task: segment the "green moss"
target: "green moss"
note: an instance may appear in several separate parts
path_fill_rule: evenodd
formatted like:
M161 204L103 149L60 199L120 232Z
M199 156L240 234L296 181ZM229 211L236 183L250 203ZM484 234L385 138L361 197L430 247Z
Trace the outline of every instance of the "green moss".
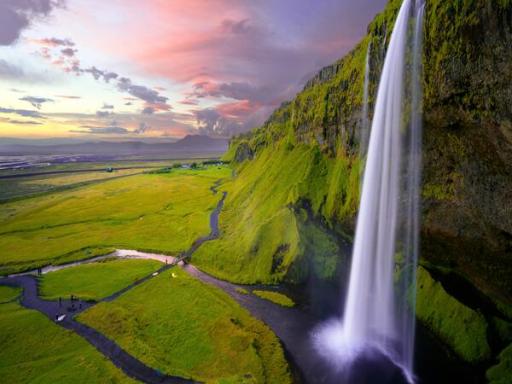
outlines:
M491 352L487 339L487 324L483 315L465 306L447 293L439 282L434 280L426 269L419 266L417 276L417 302L416 313L419 320L435 333L463 359L470 362L476 362L489 359Z
M316 221L310 219L305 210L299 210L297 217L299 225L300 242L301 252L289 270L286 279L290 282L300 282L305 280L308 276L312 275L324 280L329 280L334 278L339 265L342 260L336 237Z
M422 197L425 199L434 199L440 201L444 200L448 201L453 200L454 194L454 189L450 185L442 184L424 184L422 192Z
M265 299L282 306L287 307L291 307L295 306L295 305L294 301L284 294L272 291L260 290L253 290L252 293L261 298Z
M508 384L512 382L512 344L505 349L500 353L499 358L499 363L489 369L486 373L486 378L490 384Z
M512 323L497 317L493 317L492 319L492 323L498 337L501 343L506 344L512 343Z

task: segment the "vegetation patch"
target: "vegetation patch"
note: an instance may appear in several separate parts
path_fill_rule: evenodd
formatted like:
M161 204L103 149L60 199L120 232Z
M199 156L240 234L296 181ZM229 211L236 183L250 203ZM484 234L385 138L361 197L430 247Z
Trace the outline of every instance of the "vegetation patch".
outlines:
M85 264L60 270L43 275L40 281L40 293L43 298L50 300L55 300L60 297L65 298L72 294L84 300L98 300L108 296L122 289L140 279L148 275L162 267L162 263L154 260L134 259L109 259L104 261Z
M250 293L247 289L240 287L238 287L235 289L237 293L245 295L248 295Z
M177 254L189 248L195 239L210 232L209 217L220 197L211 193L210 187L215 181L230 175L230 168L213 166L198 170L177 170L169 174L155 175L145 174L112 180L80 188L0 205L0 274L6 274L59 262L67 262L81 258L85 249L111 248L137 249L143 251L154 251L169 254Z
M512 344L505 349L500 353L499 358L499 363L489 369L486 373L486 378L490 384L508 384L512 382Z
M419 266L417 276L417 299L416 314L419 319L457 353L460 357L469 362L478 362L490 358L491 350L487 340L487 322L482 314L467 307L448 294L439 282L435 281L426 269Z
M70 331L60 328L43 315L33 310L26 309L13 302L0 304L0 373L1 381L5 383L75 383L79 384L102 383L135 383L83 339ZM0 287L0 302L4 302L6 298L12 298L19 294L19 290L11 288Z
M163 273L128 292L112 302L103 302L87 310L78 317L79 321L95 328L117 342L122 348L148 365L165 373L207 382L238 383L291 383L290 375L283 351L277 338L266 325L252 317L231 298L218 288L207 285L177 268Z
M21 293L21 289L17 288L14 288L6 286L0 286L0 304L2 304L10 302L14 300L18 297L19 297Z
M253 290L252 293L259 297L272 302L276 304L280 305L284 307L291 307L295 306L295 305L294 301L287 296L281 293L272 291L262 290Z
M236 178L222 186L228 193L220 218L221 237L205 244L193 256L194 263L203 270L220 278L240 283L275 283L287 278L297 281L304 277L304 273L288 273L295 262L304 258L315 258L314 266L322 276L332 276L338 256L337 246L330 236L321 234L317 231L309 237L303 237L310 227L307 216L295 209L303 200L311 204L311 214L331 218L325 224L333 226L335 221L351 220L356 211L359 197L359 162L345 153L331 159L322 156L318 147L299 144L290 147L287 142L283 141L263 149L252 161L243 163L236 168ZM315 254L310 252L313 243L322 243L322 251Z

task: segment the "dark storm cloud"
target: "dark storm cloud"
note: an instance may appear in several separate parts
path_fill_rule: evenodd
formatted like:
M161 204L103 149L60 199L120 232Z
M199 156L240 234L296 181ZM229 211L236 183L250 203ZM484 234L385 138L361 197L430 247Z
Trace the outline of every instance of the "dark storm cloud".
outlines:
M224 33L225 32L235 34L242 34L249 33L251 29L250 23L249 19L236 20L226 19L221 23L221 27Z
M42 123L41 122L33 121L26 121L18 120L8 119L8 122L12 124L21 125L42 125Z
M154 113L155 111L156 110L152 107L145 107L142 111L141 113L143 114L150 115Z
M218 97L222 96L238 100L246 100L262 102L269 101L269 96L272 92L270 87L257 87L245 82L216 83L208 82L199 82L194 85L194 89L193 96L201 98L207 96Z
M122 134L127 134L131 132L127 129L122 127L114 126L104 127L86 126L82 126L83 129L79 130L70 130L69 132L75 133L96 134L117 134L115 135Z
M24 117L38 118L42 119L45 117L42 115L37 111L20 109L16 109L6 108L0 107L0 113L9 114L15 114Z
M99 118L107 117L113 115L113 112L109 111L106 111L100 110L96 112L96 116L101 117Z
M28 120L22 120L12 119L4 117L0 117L0 122L3 122L11 124L20 125L42 125L42 123L40 122Z
M24 101L29 103L34 107L38 109L41 109L42 104L49 102L53 102L54 100L49 98L37 97L30 96L26 96L19 99L20 101Z
M99 80L101 79L108 83L112 80L118 78L119 75L117 73L98 69L94 65L93 67L86 69L81 69L79 70L83 73L89 73L96 79L94 80Z
M168 98L160 94L161 87L156 87L156 89L133 83L131 79L126 77L121 77L115 72L100 69L95 66L88 68L82 68L79 61L76 57L78 49L70 48L75 46L73 41L66 39L49 38L45 39L34 40L35 43L41 45L40 53L43 57L59 67L66 72L78 75L89 74L96 80L102 80L107 83L116 80L116 86L119 91L127 93L136 98L146 102L147 106L153 109L153 111L169 111L172 107L167 103ZM56 57L53 48L63 46L67 47L57 52ZM2 71L2 63L0 60L0 75ZM8 68L11 72L15 69ZM7 71L7 66L4 70Z
M55 8L62 7L66 4L64 0L0 0L0 45L10 45L17 41L22 31L29 26L34 19L48 16Z
M55 95L56 98L71 99L81 99L81 96L71 95Z
M74 57L74 56L77 51L76 49L70 48L64 48L66 49L62 49L61 52L64 56L69 57Z
M143 122L142 121L139 125L139 127L132 132L138 134L143 134L150 129L149 125Z
M156 90L149 88L145 86L137 85L132 83L131 79L125 77L121 77L118 81L117 86L119 90L126 92L135 97L144 101L149 104L156 110L163 110L167 111L171 109L171 106L167 102L168 98L161 95Z
M210 136L230 136L240 131L242 127L242 124L233 120L225 118L215 109L211 108L200 110L194 112L196 119L199 132Z
M50 47L73 47L76 45L75 44L72 40L68 39L62 39L51 37L53 38L47 38L32 40L33 42L43 46Z

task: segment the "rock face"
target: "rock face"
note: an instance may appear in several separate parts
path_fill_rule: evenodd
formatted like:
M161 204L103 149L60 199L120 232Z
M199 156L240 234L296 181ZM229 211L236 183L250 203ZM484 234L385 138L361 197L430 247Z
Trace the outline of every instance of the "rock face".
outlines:
M425 101L424 212L424 257L433 262L456 268L484 291L498 294L503 298L512 298L512 170L510 166L512 159L512 7L511 2L472 1L463 3L452 1L430 1L425 42Z
M424 81L423 196L421 264L439 274L450 273L474 289L474 297L467 300L477 312L484 308L511 321L512 284L512 0L426 0L427 6L424 35ZM368 27L368 34L354 50L341 60L321 70L292 101L283 104L260 129L231 143L231 160L240 162L240 175L254 171L262 156L267 156L265 167L273 167L270 151L279 150L279 162L285 163L286 151L295 156L299 148L306 154L309 147L315 156L302 156L303 161L309 161L311 165L298 186L294 185L287 201L290 206L304 200L311 202L311 214L341 235L352 235L355 215L354 181L346 182L348 175L353 175L359 165L358 147L366 53L371 43L369 101L372 109L387 45L401 0L391 0L386 8ZM308 258L307 252L287 256L291 272L297 275L295 267ZM479 360L489 355L488 345L484 351L471 352ZM262 172L254 185L266 177ZM247 185L236 189L254 190ZM340 183L341 187L333 188L333 183ZM228 225L224 229L227 234L231 230ZM464 290L454 289L451 294Z
M452 0L428 0L425 25L424 60L424 143L422 257L433 264L454 269L485 292L501 300L512 299L512 177L512 85L512 1L471 0L463 2ZM370 105L374 102L386 47L400 1L392 0L384 12L376 17L367 29L369 33L357 47L343 59L321 70L291 102L285 104L237 150L236 154L257 153L264 147L286 140L320 147L324 156L335 158L341 152L356 158L360 123L365 55L371 41ZM347 217L327 217L341 223L354 221ZM247 159L246 154L235 159Z

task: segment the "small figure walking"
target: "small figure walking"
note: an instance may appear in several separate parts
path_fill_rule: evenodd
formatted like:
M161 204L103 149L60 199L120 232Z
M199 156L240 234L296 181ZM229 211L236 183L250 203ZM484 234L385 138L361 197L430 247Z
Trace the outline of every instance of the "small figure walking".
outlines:
M63 306L62 305L62 299L63 298L59 297L59 307Z

